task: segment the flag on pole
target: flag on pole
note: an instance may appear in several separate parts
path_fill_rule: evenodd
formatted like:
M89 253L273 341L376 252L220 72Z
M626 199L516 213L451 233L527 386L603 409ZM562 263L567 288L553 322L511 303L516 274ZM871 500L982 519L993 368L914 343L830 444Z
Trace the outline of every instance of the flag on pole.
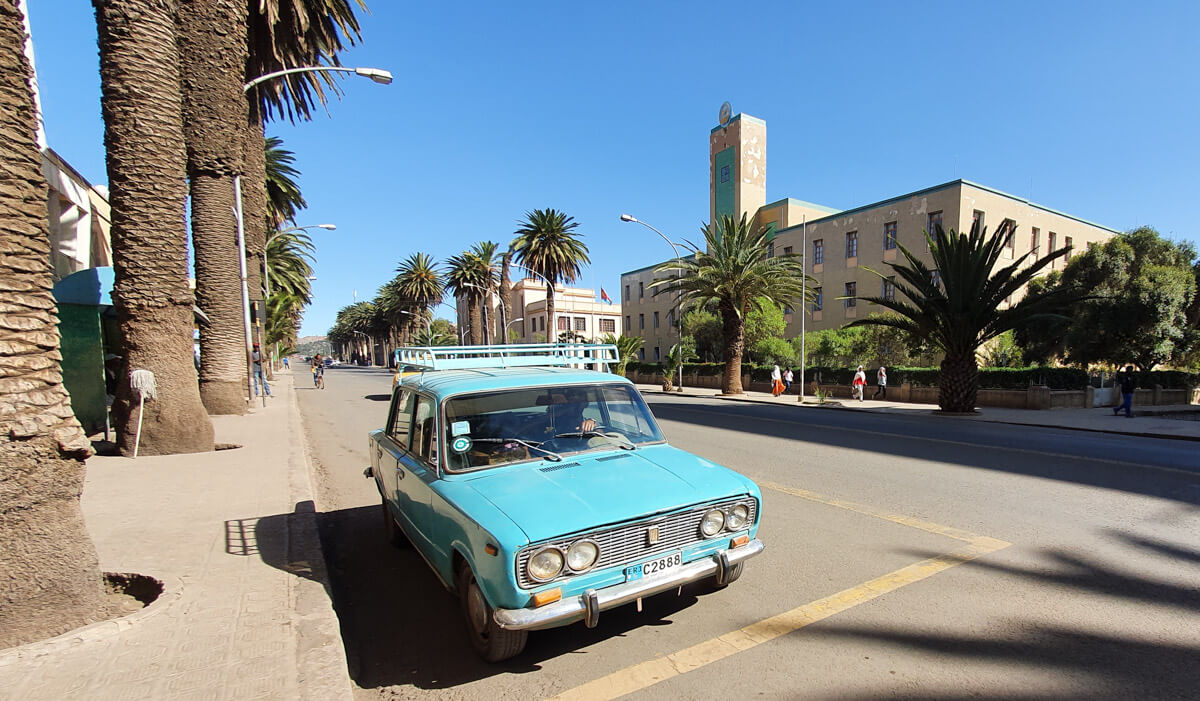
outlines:
M612 304L612 300L607 293L602 287L601 290L601 300L609 304Z

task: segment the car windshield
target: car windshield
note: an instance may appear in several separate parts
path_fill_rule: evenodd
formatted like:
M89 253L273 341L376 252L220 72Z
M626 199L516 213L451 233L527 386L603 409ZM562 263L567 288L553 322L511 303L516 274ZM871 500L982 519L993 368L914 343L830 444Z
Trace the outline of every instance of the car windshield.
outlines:
M656 423L641 397L633 387L621 384L595 384L506 390L456 397L446 402L446 424L447 468L452 471L477 469L533 459L559 460L563 455L595 450L634 449L640 445L664 441Z

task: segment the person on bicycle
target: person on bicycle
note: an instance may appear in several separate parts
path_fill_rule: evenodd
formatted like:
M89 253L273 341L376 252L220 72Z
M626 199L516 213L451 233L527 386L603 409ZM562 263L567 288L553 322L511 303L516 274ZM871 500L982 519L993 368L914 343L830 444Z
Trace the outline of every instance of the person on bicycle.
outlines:
M324 365L322 355L318 354L313 357L312 364L312 369L314 385L315 388L323 389L324 385L323 381Z

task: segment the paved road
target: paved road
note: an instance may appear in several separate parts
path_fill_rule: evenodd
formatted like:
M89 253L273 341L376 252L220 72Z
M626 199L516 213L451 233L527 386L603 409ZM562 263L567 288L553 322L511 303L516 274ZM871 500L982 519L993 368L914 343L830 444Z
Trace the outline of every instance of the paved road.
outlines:
M1200 484L1196 444L960 421L954 418L894 416L656 396L647 398L670 441L749 475L763 485L765 555L751 562L741 581L723 592L663 596L604 616L594 631L580 625L532 634L526 653L502 665L483 665L470 651L454 600L413 551L388 548L382 536L375 487L360 474L367 463L366 431L383 423L391 375L378 370L336 369L327 372L328 389L298 391L319 478L321 525L352 675L363 698L423 697L507 699L549 697L610 698L624 693L642 699L759 696L767 698L959 698L963 697L1194 698L1200 683Z

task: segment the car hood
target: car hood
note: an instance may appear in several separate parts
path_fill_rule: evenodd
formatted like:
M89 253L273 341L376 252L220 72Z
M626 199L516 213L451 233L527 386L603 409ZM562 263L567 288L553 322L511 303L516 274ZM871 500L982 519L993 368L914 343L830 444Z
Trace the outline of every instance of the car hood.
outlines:
M615 450L565 457L563 461L531 463L481 474L470 482L471 486L503 512L534 542L594 529L707 501L751 492L751 484L745 477L712 462L667 445L641 447L635 451Z

